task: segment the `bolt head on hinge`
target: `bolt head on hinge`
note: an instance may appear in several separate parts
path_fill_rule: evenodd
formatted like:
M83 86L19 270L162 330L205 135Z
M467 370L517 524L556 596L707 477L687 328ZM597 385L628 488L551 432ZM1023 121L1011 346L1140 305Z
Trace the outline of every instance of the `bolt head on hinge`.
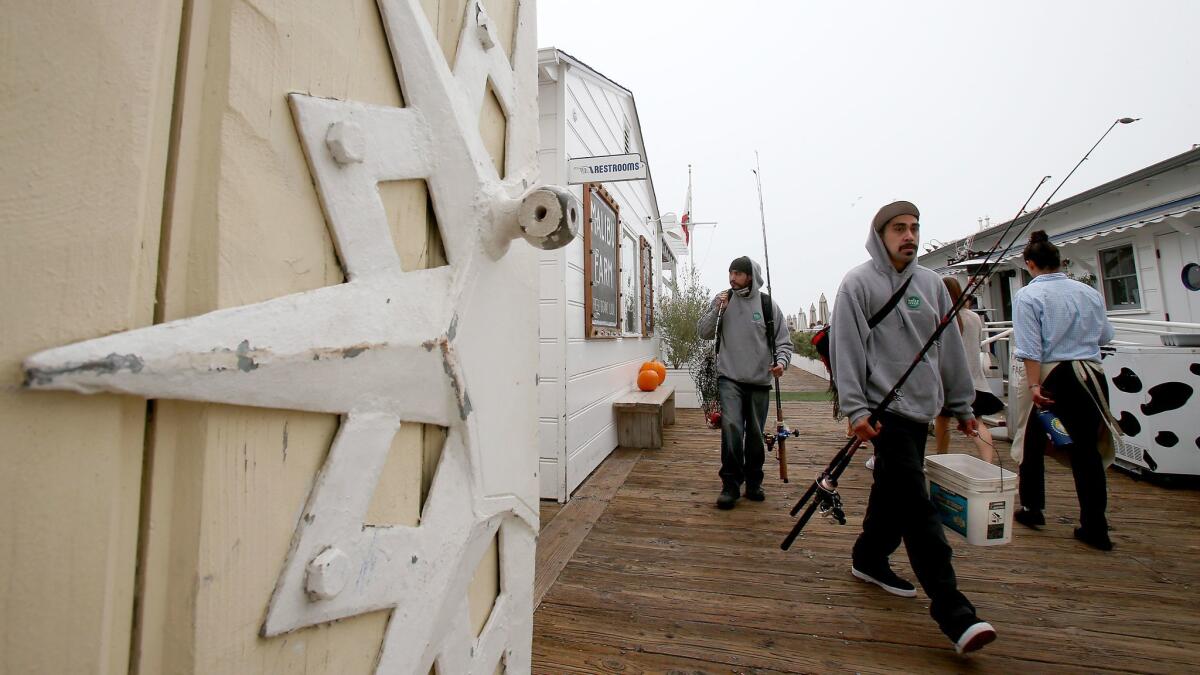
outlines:
M306 590L311 601L329 600L337 596L344 588L349 580L350 572L350 559L348 555L339 549L331 546L324 549L309 563L306 569Z
M326 135L326 144L331 154L338 163L342 165L362 162L365 155L365 136L362 129L357 123L350 121L339 121L330 125Z

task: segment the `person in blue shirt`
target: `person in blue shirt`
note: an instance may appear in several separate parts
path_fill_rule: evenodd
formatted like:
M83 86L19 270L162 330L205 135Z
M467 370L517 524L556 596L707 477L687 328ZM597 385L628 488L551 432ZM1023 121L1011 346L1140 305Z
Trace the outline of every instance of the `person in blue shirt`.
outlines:
M1089 546L1106 551L1112 549L1105 512L1107 503L1105 463L1100 447L1102 434L1107 435L1106 423L1110 416L1107 407L1108 386L1100 362L1100 346L1111 341L1115 332L1107 317L1103 299L1096 290L1061 273L1060 253L1043 231L1035 231L1024 251L1024 262L1033 280L1016 294L1013 304L1015 355L1024 364L1026 391L1015 391L1021 414L1028 419L1013 442L1015 456L1020 450L1019 492L1022 509L1013 516L1019 522L1036 530L1045 524L1044 454L1046 439L1037 417L1028 414L1030 405L1057 415L1070 438L1069 455L1080 508L1080 527L1075 529L1075 537Z

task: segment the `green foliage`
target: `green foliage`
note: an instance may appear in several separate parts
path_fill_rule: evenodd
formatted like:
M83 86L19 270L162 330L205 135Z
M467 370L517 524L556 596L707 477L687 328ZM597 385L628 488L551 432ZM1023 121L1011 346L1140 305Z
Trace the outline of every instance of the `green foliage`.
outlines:
M675 285L670 297L661 302L657 312L656 325L661 333L663 358L671 368L680 368L686 366L695 354L701 349L704 342L698 335L697 323L712 301L709 289L700 283L698 273L694 270L689 270L682 280L683 286Z
M791 334L795 355L818 360L821 359L811 341L817 331L796 331Z

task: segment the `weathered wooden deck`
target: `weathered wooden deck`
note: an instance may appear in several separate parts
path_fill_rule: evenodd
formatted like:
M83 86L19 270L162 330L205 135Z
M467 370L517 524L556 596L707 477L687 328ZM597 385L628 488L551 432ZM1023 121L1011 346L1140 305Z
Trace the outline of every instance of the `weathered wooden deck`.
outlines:
M1013 543L997 547L974 547L952 540L960 586L1000 635L996 642L969 658L958 657L928 615L928 598L902 599L858 581L849 575L849 550L859 529L871 478L858 455L841 482L849 522L843 527L816 518L788 553L778 545L794 521L787 512L814 473L844 441L844 425L831 420L828 403L785 403L785 418L803 434L788 443L792 483L781 484L769 455L766 503L739 502L734 511L717 511L719 436L703 426L698 410L682 410L661 451L617 450L564 508L544 505L538 569L538 607L535 614L534 671L544 673L989 672L1200 672L1200 493L1192 489L1165 489L1109 471L1110 515L1116 551L1103 554L1072 540L1077 507L1069 468L1060 461L1047 461L1048 526L1038 533L1016 526ZM792 389L823 388L816 378L789 373ZM915 580L902 549L892 559L897 573ZM967 451L960 436L950 451ZM1007 461L1008 445L1000 442L999 451Z

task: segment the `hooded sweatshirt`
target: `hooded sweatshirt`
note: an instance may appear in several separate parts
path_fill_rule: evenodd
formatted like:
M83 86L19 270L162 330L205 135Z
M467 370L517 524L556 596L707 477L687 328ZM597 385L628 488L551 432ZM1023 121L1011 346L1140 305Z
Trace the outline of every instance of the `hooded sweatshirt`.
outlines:
M760 289L763 283L761 267L754 261L754 270L748 294L732 293L727 307L721 317L721 349L716 361L717 371L720 376L745 384L768 387L772 385L773 378L768 369L776 363L788 367L793 351L793 347L785 318L777 303L771 300L771 308L774 314L776 353L771 356L766 334L766 322L762 312L762 295ZM696 325L701 339L714 339L716 335L719 293L712 301L709 308Z
M881 402L911 363L953 303L938 274L912 261L901 272L895 269L880 235L870 227L866 247L872 259L852 269L845 277L837 293L831 327L830 352L841 412L855 423ZM945 407L960 420L970 419L974 390L959 330L949 327L917 366L888 410L912 421L927 424ZM869 317L884 306L897 289L911 276L912 281L895 307L871 330L867 325Z

